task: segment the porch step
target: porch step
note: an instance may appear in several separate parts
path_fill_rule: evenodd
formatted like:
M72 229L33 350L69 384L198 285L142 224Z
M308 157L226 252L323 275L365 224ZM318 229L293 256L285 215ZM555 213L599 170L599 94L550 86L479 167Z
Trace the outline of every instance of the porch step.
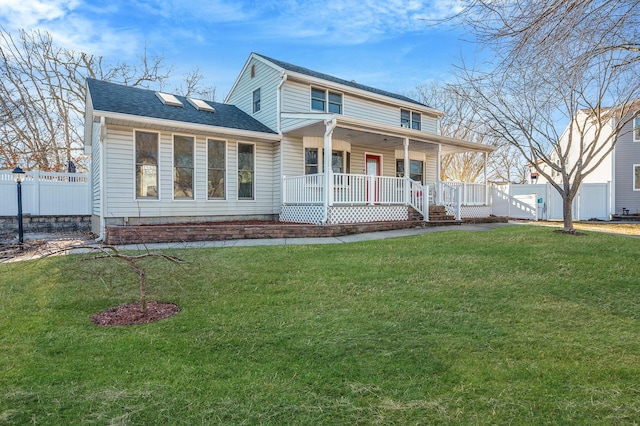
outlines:
M429 205L429 222L457 222L454 216L447 214L446 210L444 206L436 205ZM422 215L412 208L410 208L409 213L409 220L421 220L423 219Z

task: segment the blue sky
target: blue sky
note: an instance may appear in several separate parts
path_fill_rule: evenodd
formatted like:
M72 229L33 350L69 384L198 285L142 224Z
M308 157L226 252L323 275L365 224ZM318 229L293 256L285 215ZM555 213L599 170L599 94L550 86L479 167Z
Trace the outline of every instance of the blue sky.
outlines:
M444 81L450 79L452 66L463 55L468 62L473 62L477 54L475 44L461 41L469 37L457 28L446 24L429 25L430 20L441 18L457 10L457 0L206 0L115 0L103 1L73 0L0 0L0 25L10 32L19 28L48 30L58 45L104 57L112 62L119 61L134 63L146 46L150 55L165 55L166 63L174 66L173 76L176 80L164 88L171 92L178 84L181 77L196 67L206 78L205 85L217 87L217 100L221 101L228 92L249 55L253 51L304 67L386 90L407 94L417 86L433 80Z

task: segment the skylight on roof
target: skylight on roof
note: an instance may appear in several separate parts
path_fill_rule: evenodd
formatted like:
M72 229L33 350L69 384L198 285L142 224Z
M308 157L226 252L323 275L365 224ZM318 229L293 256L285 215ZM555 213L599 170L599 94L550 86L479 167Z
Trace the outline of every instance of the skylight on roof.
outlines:
M204 111L208 112L215 113L215 108L214 108L203 100L199 99L194 99L189 97L187 99L196 109L200 111Z
M161 92L156 92L156 96L161 100L164 105L172 106L177 107L183 107L183 104L173 95Z

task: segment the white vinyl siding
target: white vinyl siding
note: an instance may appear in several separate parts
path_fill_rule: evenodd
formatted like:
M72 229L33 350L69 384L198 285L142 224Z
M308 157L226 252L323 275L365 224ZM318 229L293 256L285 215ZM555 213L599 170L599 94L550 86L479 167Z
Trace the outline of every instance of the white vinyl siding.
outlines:
M400 108L395 105L382 103L354 96L343 92L342 95L342 115L394 126L399 126L400 120ZM282 111L291 113L310 112L316 112L311 107L311 85L296 82L288 81L283 86L282 98L283 104ZM437 134L437 119L428 115L421 111L421 131L429 133ZM293 120L283 120L283 130L294 127L301 121L299 120Z
M245 69L233 91L228 97L228 103L232 104L248 114L252 115L258 120L274 131L277 127L277 87L281 80L280 73L275 69L266 65L262 62L254 59ZM256 89L260 89L260 110L254 114L253 109L253 93ZM251 78L251 72L252 66L255 72L255 76Z
M227 139L227 200L217 200L213 202L207 199L206 161L208 136L195 136L195 188L193 200L173 201L173 162L172 151L173 135L169 133L160 133L159 164L159 199L155 200L135 199L134 128L109 127L107 131L108 142L106 146L106 178L105 217L113 224L115 218L127 218L134 220L139 217L143 218L217 216L264 215L278 214L280 202L274 203L274 181L278 181L280 176L279 163L274 160L274 143L249 142ZM250 202L237 199L237 142L255 144L255 199Z

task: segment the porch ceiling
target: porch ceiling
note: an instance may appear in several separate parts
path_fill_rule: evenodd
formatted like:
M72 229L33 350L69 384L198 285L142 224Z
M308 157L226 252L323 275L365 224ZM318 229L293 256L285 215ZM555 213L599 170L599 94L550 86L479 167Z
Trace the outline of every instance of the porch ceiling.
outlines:
M363 145L378 148L403 149L403 139L409 137L409 150L428 153L436 153L440 144L442 155L472 151L481 152L492 152L493 148L473 143L414 130L384 126L377 126L371 123L361 124L342 119L338 116L337 125L332 135L336 139L343 140L358 145ZM310 120L294 129L285 132L298 137L307 136L319 137L324 135L325 127L323 120Z

